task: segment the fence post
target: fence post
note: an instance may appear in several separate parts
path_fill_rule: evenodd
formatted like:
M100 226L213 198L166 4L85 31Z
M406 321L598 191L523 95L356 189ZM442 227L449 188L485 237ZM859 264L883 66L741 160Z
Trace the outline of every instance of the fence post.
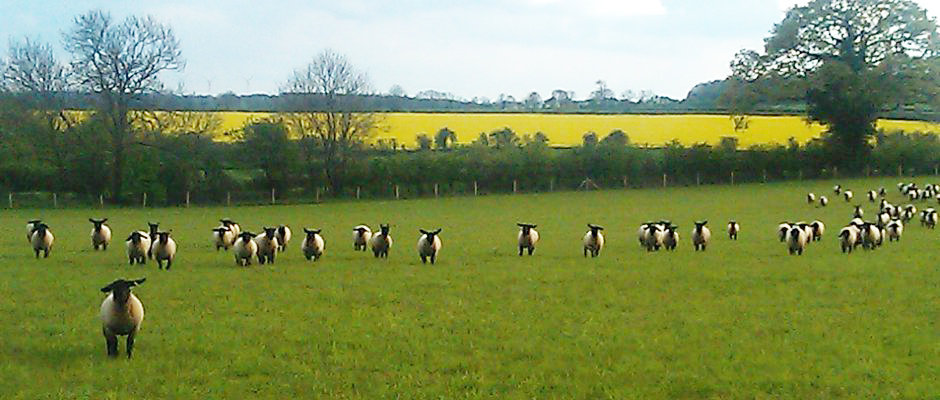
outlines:
M766 183L767 183L767 171L765 168L763 171L763 182Z
M227 206L231 206L231 192L227 192L226 202Z
M696 174L696 185L699 186L700 186L700 174L698 171Z
M835 166L833 168L833 178L838 178L838 168L839 167Z
M276 203L275 190L273 187L271 190L271 203L272 205Z
M14 207L13 198L13 192L11 192L8 194L8 198L9 208L13 209L12 208Z
M142 207L145 208L146 208L147 204L147 194L145 191L142 196Z
M871 174L871 170L870 166L866 166L866 177L869 178L870 178Z
M628 180L627 176L623 176L622 178L623 184L624 189L628 188Z
M477 196L478 194L478 184L476 180L473 182L473 186L474 196ZM12 201L11 199L11 203L12 205Z
M185 204L186 208L189 208L190 206L190 191L187 191L186 193L185 200Z
M898 166L898 177L902 177L903 175L903 164L902 164Z
M357 186L356 191L356 196L357 200L361 198L361 186ZM318 188L318 192L319 194L319 190Z
M939 166L935 165L934 170L934 175L938 175L938 167Z
M54 192L53 195L53 202L54 208L58 208L57 193Z
M549 185L549 190L550 192L554 191L554 178L550 178Z
M665 188L667 185L667 175L668 174L664 173L662 183L663 181L663 187Z
M731 171L730 175L731 185L734 185L734 171Z
M798 178L798 180L801 181L803 180L803 172L801 168L799 171Z
M514 194L517 193L517 180L513 180L513 192Z
M315 201L316 203L320 203L320 198L321 188L319 187L316 188L315 197Z
M99 194L99 207L102 208L104 207L103 194Z
M395 196L396 200L400 199L400 188L398 184L396 184L395 187Z
M436 198L439 197L439 185L440 184L436 183L434 185L434 195Z

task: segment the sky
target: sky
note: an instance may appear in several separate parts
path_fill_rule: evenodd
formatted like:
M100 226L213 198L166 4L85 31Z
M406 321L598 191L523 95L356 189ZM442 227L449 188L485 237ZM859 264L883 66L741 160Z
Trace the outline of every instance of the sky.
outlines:
M487 98L494 101L503 93L521 100L534 90L546 99L555 88L574 92L577 99L586 98L601 79L618 97L625 91L650 90L657 94L682 99L695 84L727 77L731 58L741 48L759 49L774 24L782 19L786 9L796 4L794 0L489 0L467 1L404 0L382 1L350 0L282 0L260 1L238 0L146 0L124 1L92 0L0 0L0 54L5 55L9 38L37 38L61 49L62 34L72 26L75 16L99 8L119 19L129 15L150 15L172 27L181 44L186 70L162 75L167 87L189 94L254 93L276 94L294 70L303 67L325 48L345 54L354 65L368 75L375 93L385 93L394 85L400 85L409 96L428 89L451 93L462 99ZM935 17L940 11L940 0L918 0Z

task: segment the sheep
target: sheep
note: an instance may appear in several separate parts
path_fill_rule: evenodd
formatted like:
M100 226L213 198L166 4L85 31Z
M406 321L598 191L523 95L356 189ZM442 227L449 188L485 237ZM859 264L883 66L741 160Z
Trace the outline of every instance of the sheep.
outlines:
M932 210L927 215L925 224L927 228L931 229L935 229L936 226L938 221L938 212L934 210Z
M152 247L156 241L157 237L157 234L159 230L159 223L148 222L149 230L149 236L151 239L151 248L148 248L147 254L148 258L153 259Z
M380 232L379 232L372 236L369 242L375 258L388 258L389 251L393 244L393 241L390 235L390 226L387 224L380 224Z
M601 231L605 229L599 225L587 224L589 231L583 236L583 253L586 258L589 252L592 258L599 256L600 253L603 248L605 241L603 233ZM655 226L654 224L649 226Z
M851 202L853 197L854 197L854 193L850 190L846 190L843 192L843 196L846 202Z
M251 232L243 231L237 237L233 244L233 251L236 263L236 265L243 266L251 265L252 261L252 258L256 256L258 251L258 245L254 240L255 234Z
M814 204L816 200L816 197L814 193L808 193L806 197L808 205L809 204Z
M812 234L808 237L813 241L821 241L825 232L825 227L824 223L818 220L814 220L810 225Z
M863 218L864 216L864 211L861 207L860 205L856 205L854 210L853 217L856 218Z
M439 235L442 230L443 229L439 228L434 231L427 231L423 229L418 230L421 234L417 244L417 250L422 261L422 263L426 263L429 258L431 263L434 266L438 253L442 247L442 243Z
M810 244L812 239L814 230L811 224L804 222L800 221L793 225L804 231L807 241L806 245Z
M798 227L794 226L789 230L787 237L787 242L788 250L790 255L799 254L797 255L802 255L805 248L808 242L806 232Z
M147 256L146 255L151 246L151 239L147 233L142 231L135 231L130 234L126 240L127 257L128 257L130 265L138 264L142 265L146 263Z
M32 239L32 235L36 228L43 221L40 219L33 219L35 220L30 220L26 225L26 231L27 229L26 238L27 242L31 242Z
M157 261L159 269L163 269L163 262L166 261L166 271L170 269L175 256L177 246L174 240L170 236L170 231L165 231L163 232L157 232L157 236L153 241L151 247L154 259Z
M301 250L307 260L318 261L325 249L325 244L323 239L320 234L322 229L313 230L305 228L303 230L306 236L302 243Z
M41 251L43 252L43 258L48 258L50 252L54 241L54 236L50 230L48 225L42 222L39 222L33 231L31 238L31 244L36 256L37 260Z
M878 196L877 192L873 190L871 190L867 192L867 196L870 202L875 202Z
M851 253L854 248L857 244L859 230L853 226L848 226L841 229L839 233L841 248L843 253Z
M829 201L827 197L825 196L820 196L819 199L819 203L821 207L825 207L827 206Z
M109 218L99 219L98 220L89 218L89 222L93 223L94 227L91 233L91 239L94 250L99 250L99 246L102 250L106 250L112 238L111 228L104 224Z
M899 241L903 233L903 223L899 220L895 219L886 226L887 236L889 241Z
M538 226L536 224L518 223L516 224L521 228L517 236L517 240L519 251L519 256L523 256L524 251L527 251L530 256L533 254L536 245L540 237L538 232L535 228Z
M134 280L127 280L119 279L99 290L105 293L109 293L103 301L100 308L100 315L102 323L102 332L106 340L107 352L109 357L118 357L118 352L117 336L127 336L126 343L126 351L128 359L132 357L134 341L144 317L144 308L139 299L131 292L131 288L141 284L147 279L145 278Z
M292 237L292 233L289 227L285 225L279 225L276 231L276 237L278 241L279 246L278 251L282 252L286 251L288 243Z
M241 232L240 225L234 221L228 218L224 218L219 220L223 227L229 228L233 235L233 237L238 237Z
M914 215L916 215L917 210L915 206L911 205L906 205L901 213L900 218L904 223L907 223L914 218Z
M257 256L259 263L263 265L266 261L274 265L276 252L279 247L279 243L276 234L277 228L262 227L264 232L255 236L254 239L257 245Z
M892 218L891 214L889 212L885 211L878 214L876 224L880 226L884 226L888 224Z
M637 236L639 243L641 247L646 247L648 231L648 226L655 224L651 222L644 222L639 228L637 232Z
M885 187L880 187L879 191L878 192L879 197L883 197L882 198L886 197L886 192L887 194Z
M679 241L679 234L677 230L679 226L671 225L666 229L663 239L663 244L666 250L673 251L675 250Z
M730 220L728 224L728 231L729 239L733 240L737 240L738 235L740 228L739 224L734 220Z
M833 187L833 191L837 196L841 194L842 188L842 186L840 185L836 185Z
M710 231L705 225L709 222L706 220L704 221L699 221L694 223L695 225L691 238L696 251L705 251L709 240L710 240Z
M217 251L221 249L228 251L235 241L236 235L230 227L221 226L212 229L213 233L212 235L214 244Z
M882 240L881 230L875 225L867 222L861 225L861 231L862 245L864 249L869 250L875 250L879 244Z
M368 243L372 236L372 231L368 226L364 225L359 225L353 228L353 232L354 248L357 251L365 251Z
M782 222L778 225L777 230L777 234L780 242L784 242L790 229L792 228L792 224L788 222Z

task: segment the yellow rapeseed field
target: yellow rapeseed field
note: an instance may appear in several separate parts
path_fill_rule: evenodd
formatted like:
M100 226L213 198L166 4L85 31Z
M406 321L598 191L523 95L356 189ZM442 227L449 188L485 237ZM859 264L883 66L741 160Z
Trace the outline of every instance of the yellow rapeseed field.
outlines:
M715 144L725 137L736 137L741 147L759 144L787 143L791 137L803 143L819 136L826 128L817 124L807 124L803 118L796 116L753 116L735 120L731 116L692 114L654 115L621 114L615 115L461 113L381 113L382 126L374 134L371 140L395 139L400 146L415 147L417 135L423 133L432 137L440 129L446 127L455 132L460 143L470 143L482 133L508 127L521 136L543 132L549 139L551 144L556 146L579 145L585 132L595 132L601 139L616 128L626 132L633 144L657 146L676 139L686 145L701 143ZM916 121L880 120L877 127L886 131L925 132L940 133L940 124ZM247 121L268 118L270 113L218 112L222 122L220 131L239 130Z

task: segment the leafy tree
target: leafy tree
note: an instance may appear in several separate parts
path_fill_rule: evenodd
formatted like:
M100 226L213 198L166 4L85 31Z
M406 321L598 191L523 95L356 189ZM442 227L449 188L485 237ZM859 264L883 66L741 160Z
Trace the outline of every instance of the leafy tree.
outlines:
M601 144L619 147L624 147L629 145L629 138L626 133L619 129L614 129L616 130L611 131L608 135L601 140Z
M111 166L111 196L114 201L120 201L122 196L126 149L133 136L130 119L132 103L142 99L145 94L158 92L164 88L158 76L162 71L183 69L185 65L181 55L180 45L171 28L158 22L150 17L129 16L120 23L116 23L109 14L102 11L92 11L75 18L73 27L65 35L65 46L72 56L71 68L80 84L98 97L97 111L105 116L110 134Z
M434 144L436 149L441 150L446 150L451 143L456 143L457 139L456 133L448 128L444 127L437 132L434 137Z
M612 90L608 88L606 82L602 80L597 80L596 83L597 87L591 94L591 101L596 104L602 104L609 100L614 98L615 96Z
M362 96L370 91L367 76L359 71L344 56L329 49L318 54L306 67L296 70L284 89L293 112L283 115L294 132L313 141L323 157L324 171L334 194L342 193L346 166L367 138L376 130L381 120L375 113L363 111Z
M588 132L583 135L583 146L587 148L588 147L593 147L597 145L598 143L598 138L596 133L594 132Z
M432 146L432 140L427 134L421 133L416 136L416 142L420 150L430 150Z
M745 102L728 101L739 104L754 104L754 99L769 96L786 99L798 98L801 94L808 103L808 119L828 125L827 149L838 164L859 167L870 154L869 140L875 132L875 121L882 110L901 104L927 100L935 95L938 87L933 75L940 64L940 36L934 19L928 17L925 10L912 0L813 0L806 5L790 9L783 20L775 26L770 37L766 38L763 53L747 50L740 51L731 63L735 90L730 91L732 98L736 95L746 98Z
M527 109L532 110L536 110L540 109L542 105L542 101L541 97L538 92L531 92L525 99L524 103Z
M520 139L518 135L508 127L491 132L489 135L489 141L495 148L500 149L515 147L520 144Z
M255 166L263 171L266 185L265 189L273 188L280 192L284 192L288 187L289 179L295 169L295 148L290 140L287 127L281 123L267 121L254 123L245 127L243 140L244 154L249 156Z

